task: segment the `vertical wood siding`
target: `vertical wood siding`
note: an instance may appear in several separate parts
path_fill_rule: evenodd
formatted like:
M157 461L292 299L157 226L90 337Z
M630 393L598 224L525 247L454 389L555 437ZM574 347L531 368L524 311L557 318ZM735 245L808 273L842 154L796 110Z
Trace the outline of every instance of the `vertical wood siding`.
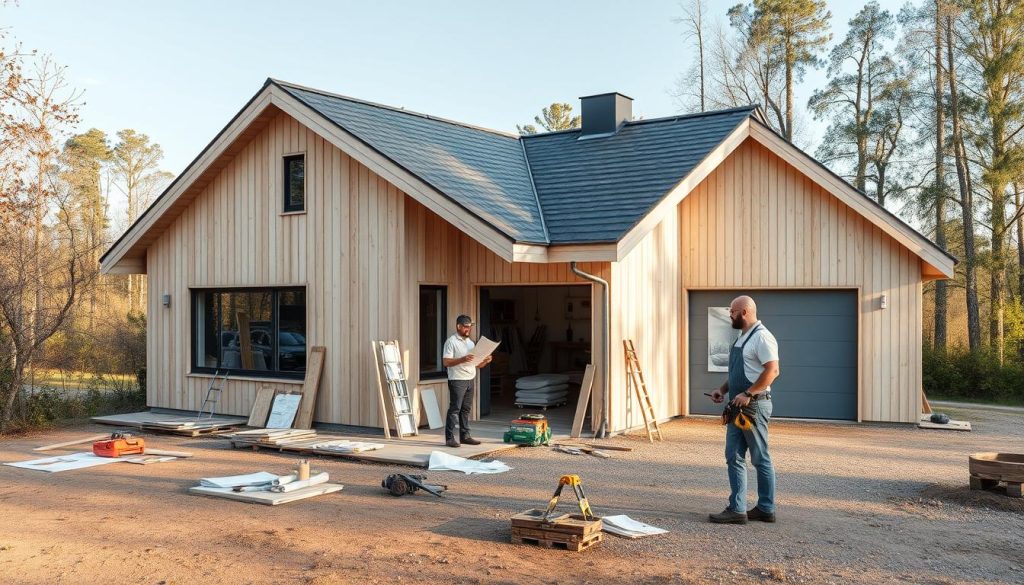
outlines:
M676 301L683 308L687 289L735 289L755 291L760 288L836 288L859 289L860 332L859 336L860 418L866 421L916 422L919 410L921 382L921 260L755 141L749 139L735 151L678 206L680 267L683 297ZM680 310L680 335L684 344L688 334L685 307ZM685 368L679 368L680 388L686 389ZM880 309L881 294L888 296L888 309ZM684 410L688 401L684 391L680 404ZM686 364L685 348L680 363ZM780 365L785 376L785 361Z
M305 286L307 298L307 343L328 348L315 415L315 421L368 426L379 426L376 373L370 347L372 339L400 339L408 365L417 364L419 283L448 285L449 323L461 312L477 316L479 285L586 283L570 272L567 264L512 264L503 260L290 117L281 113L235 157L146 252L149 269L148 404L155 407L198 410L211 377L191 374L191 287ZM282 214L283 155L306 154L306 213ZM228 381L217 411L223 414L248 415L258 387L268 381L238 377ZM608 279L609 264L583 263L580 268ZM600 297L594 291L595 327L600 324ZM438 383L440 406L446 409L447 391ZM162 293L173 295L170 308L159 304ZM411 388L418 382L414 368L408 368ZM301 381L273 381L274 385L301 385ZM596 354L600 355L600 335L594 330Z

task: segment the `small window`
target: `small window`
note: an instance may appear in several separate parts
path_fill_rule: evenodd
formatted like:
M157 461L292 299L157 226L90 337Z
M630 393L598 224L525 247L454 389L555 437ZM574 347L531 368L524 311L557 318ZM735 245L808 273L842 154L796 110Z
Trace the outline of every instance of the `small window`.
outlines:
M305 211L305 199L304 194L305 178L304 155L296 155L284 157L284 175L285 179L284 200L284 212Z
M193 316L192 346L193 350L192 372L209 373L228 371L232 374L241 373L253 376L300 378L304 375L306 363L306 306L304 289L254 289L192 290Z
M442 360L442 350L446 338L447 288L443 286L420 286L420 331L419 336L420 358L420 379L442 378L446 375Z

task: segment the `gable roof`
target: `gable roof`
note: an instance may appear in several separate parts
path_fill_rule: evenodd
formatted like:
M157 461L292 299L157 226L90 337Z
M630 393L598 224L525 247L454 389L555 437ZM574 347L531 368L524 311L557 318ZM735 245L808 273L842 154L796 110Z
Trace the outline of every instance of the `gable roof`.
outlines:
M292 116L507 260L551 261L578 260L619 260L745 138L753 138L772 148L787 151L782 157L919 255L941 275L952 276L953 257L800 150L770 130L756 106L624 123L614 135L587 140L574 130L521 137L269 79L264 86L142 216L100 259L103 272L144 272L145 248L188 204L246 138L280 110Z

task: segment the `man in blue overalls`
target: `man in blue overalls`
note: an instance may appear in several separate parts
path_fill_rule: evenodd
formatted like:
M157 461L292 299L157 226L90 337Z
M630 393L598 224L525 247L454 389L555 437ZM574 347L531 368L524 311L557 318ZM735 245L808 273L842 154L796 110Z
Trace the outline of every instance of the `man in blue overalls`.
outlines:
M750 296L739 296L730 304L730 316L733 328L741 330L741 334L730 350L728 381L712 393L711 398L716 403L722 403L727 395L734 407L753 410L753 427L746 431L731 423L727 425L725 454L731 491L728 507L721 513L709 515L710 521L716 523L747 524L748 519L775 523L775 473L768 450L768 425L772 410L770 384L779 376L779 358L777 341L757 318L755 302ZM758 501L754 508L747 510L747 496L746 453L748 449L757 472Z

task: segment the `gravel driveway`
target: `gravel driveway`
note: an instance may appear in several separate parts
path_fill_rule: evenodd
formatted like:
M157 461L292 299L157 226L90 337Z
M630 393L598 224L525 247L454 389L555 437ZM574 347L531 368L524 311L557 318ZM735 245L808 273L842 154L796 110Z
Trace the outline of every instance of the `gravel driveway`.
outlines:
M728 490L723 460L723 430L713 419L679 419L664 426L666 442L650 445L640 436L619 437L609 443L635 448L607 460L559 453L545 448L521 448L496 455L515 470L485 477L431 471L428 479L451 487L444 501L422 493L397 499L383 494L378 484L386 474L411 469L317 458L313 464L347 487L338 494L271 508L189 495L185 490L200 477L257 471L286 472L297 459L293 455L230 449L223 440L148 436L149 445L194 451L193 459L148 466L117 464L53 475L0 466L0 517L8 520L0 537L0 570L9 583L388 583L894 583L1024 583L1024 501L967 489L967 455L976 451L1024 449L1023 414L1011 411L945 408L954 418L972 421L974 432L929 431L898 425L773 422L772 446L778 474L778 524L708 525L706 515L724 508ZM545 505L561 474L579 473L597 514L623 514L670 530L670 534L633 541L611 537L594 549L578 553L508 544L508 518L516 512ZM86 426L0 441L0 461L32 458L31 448L111 429Z

